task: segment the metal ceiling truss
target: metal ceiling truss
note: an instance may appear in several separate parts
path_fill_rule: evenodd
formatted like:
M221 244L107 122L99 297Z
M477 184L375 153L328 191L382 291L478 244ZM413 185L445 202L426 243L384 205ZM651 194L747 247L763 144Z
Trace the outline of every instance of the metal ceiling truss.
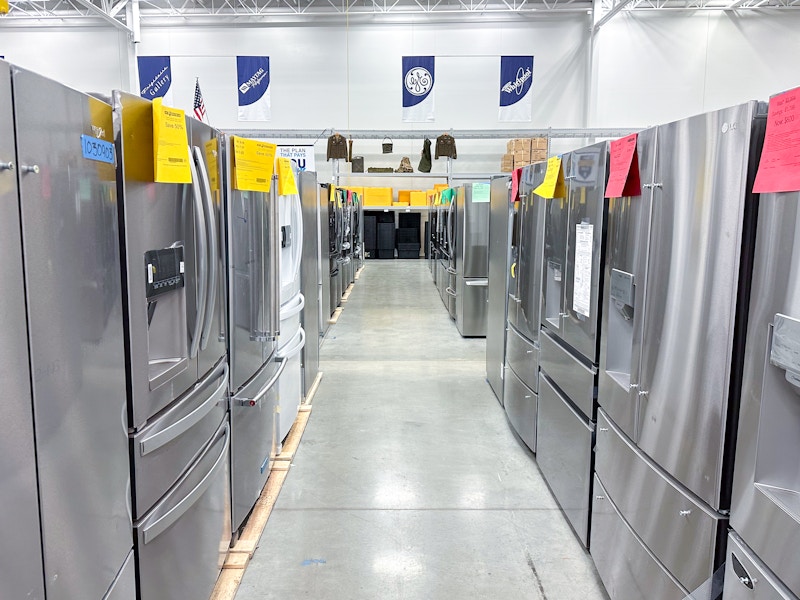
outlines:
M623 12L675 10L689 11L710 10L722 11L787 10L800 8L800 0L10 0L10 13L0 17L0 28L4 25L112 25L132 34L140 22L146 26L173 25L178 17L183 25L195 21L205 24L261 24L276 21L289 23L316 20L389 21L407 18L447 19L494 18L504 19L537 18L549 15L594 13L594 31L617 15ZM138 5L139 11L131 11L131 5Z

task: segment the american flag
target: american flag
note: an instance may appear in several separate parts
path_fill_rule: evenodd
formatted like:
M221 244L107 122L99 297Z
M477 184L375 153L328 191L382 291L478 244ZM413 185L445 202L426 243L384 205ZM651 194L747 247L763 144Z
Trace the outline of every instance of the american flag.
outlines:
M204 100L200 89L199 82L199 77L196 81L194 100L194 113L196 118L202 122L208 123L206 110Z

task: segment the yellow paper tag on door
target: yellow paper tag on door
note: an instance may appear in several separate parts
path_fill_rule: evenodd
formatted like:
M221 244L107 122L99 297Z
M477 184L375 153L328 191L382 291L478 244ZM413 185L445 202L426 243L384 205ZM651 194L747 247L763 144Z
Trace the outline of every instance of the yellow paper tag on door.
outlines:
M162 98L155 98L153 102L153 131L155 170L154 180L158 183L191 183L192 179L189 158L188 137L186 127L185 114L183 110L164 106Z
M565 195L565 189L564 178L562 170L562 162L559 156L548 158L546 171L544 181L532 192L544 198L563 198Z
M9 12L9 1L7 0L0 0L0 14L8 14Z
M218 140L215 138L206 142L204 146L205 157L208 168L209 184L212 191L216 191L219 190L219 173L218 150Z
M290 158L280 157L277 160L278 184L278 195L295 195L299 193L293 171L291 166L291 162Z
M270 192L277 146L271 143L238 137L232 137L234 156L234 189L243 191Z

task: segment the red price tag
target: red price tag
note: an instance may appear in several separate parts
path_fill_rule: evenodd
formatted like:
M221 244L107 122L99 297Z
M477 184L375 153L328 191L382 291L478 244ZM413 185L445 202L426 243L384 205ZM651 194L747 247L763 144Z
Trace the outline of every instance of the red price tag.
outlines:
M512 204L519 199L519 189L522 173L522 168L518 168L512 172L511 181L511 188L510 203Z
M796 191L800 190L800 88L796 88L770 98L764 145L753 189L753 193L772 193Z
M637 196L641 195L641 189L637 150L638 134L635 133L611 142L609 175L605 193L605 198L613 198L627 196Z

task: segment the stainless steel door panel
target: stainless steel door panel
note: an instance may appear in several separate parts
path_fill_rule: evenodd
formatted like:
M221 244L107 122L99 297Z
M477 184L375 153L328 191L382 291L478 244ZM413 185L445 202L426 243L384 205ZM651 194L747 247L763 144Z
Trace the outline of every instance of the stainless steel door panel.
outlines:
M596 371L594 367L590 368L574 357L572 353L559 344L545 330L540 337L539 364L541 371L547 374L554 384L564 392L571 402L581 410L588 419L592 419Z
M590 423L576 412L554 387L547 377L541 375L539 387L539 400L537 408L537 433L536 437L537 461L543 475L565 515L584 546L588 545L589 506L592 469L592 447L593 429Z
M510 247L511 207L509 203L508 177L494 177L491 182L489 231L488 305L486 339L486 367L487 379L501 405L503 404L503 371L505 360L506 336L508 304L508 289L510 258Z
M111 587L103 597L103 600L134 600L136 596L135 565L134 552L135 551L131 550Z
M31 366L46 591L48 600L103 597L131 549L131 521L128 513L129 477L126 411L126 380L115 173L112 166L82 158L80 135L99 136L106 141L112 142L111 106L24 70L15 70L13 78L24 256Z
M796 596L800 596L800 577L796 557L800 547L800 478L795 457L800 446L800 406L795 376L797 368L774 350L790 347L796 338L796 323L800 316L800 298L796 291L797 276L800 271L800 225L799 192L761 195L759 211L745 362L731 510L731 525L766 565ZM774 329L776 319L780 328L776 344Z
M468 279L456 275L456 322L458 330L462 337L486 337L488 311L488 278L472 278Z
M615 507L613 500L603 486L599 478L595 475L592 509L591 540L592 544L591 553L598 572L610 597L616 600L686 600L690 595L668 572L637 537Z
M567 198L544 199L545 207L545 215L542 276L542 303L541 322L543 326L556 335L561 335L562 331L561 322L564 312L564 288L566 281L566 260L569 225L568 215L569 203ZM565 155L562 159L562 170L569 164L569 155Z
M508 326L506 358L507 363L527 386L534 391L538 391L539 355L539 348L523 337L513 326Z
M323 336L328 330L330 325L329 320L332 313L331 302L330 253L329 200L329 186L321 185L318 191L319 206L318 210L319 222L319 251L321 291L320 335Z
M571 152L569 178L569 210L567 251L563 285L564 293L563 317L561 325L561 334L564 340L593 363L598 362L600 311L600 291L602 280L605 238L605 221L608 202L604 199L608 150L608 142L601 142L596 144Z
M457 199L458 227L457 241L459 258L457 268L462 276L466 278L484 278L488 276L489 225L490 207L490 202L472 202L472 183L460 187Z
M638 445L663 468L712 507L720 509L721 477L739 271L750 136L755 102L667 124L658 128L656 184L653 201L646 306L642 334L644 342L641 367Z
M444 299L451 319L456 320L457 290L456 292L457 281L457 276L452 267L448 267L446 280L447 284L444 291L445 293Z
M0 597L43 600L44 594L34 441L25 305L15 142L12 116L11 79L9 66L0 60L0 170L0 203L4 208L4 216L0 223L0 332L0 376L7 399L0 404L0 504L0 531L4 532L0 545Z
M229 464L229 424L223 423L213 438L203 455L159 504L135 526L138 554L138 577L141 600L180 600L210 597L226 556L231 537L230 523Z
M272 361L266 364L263 369L231 402L231 422L232 428L231 457L232 503L233 530L239 529L255 504L268 478L271 458L275 453L277 446L277 425L276 408L278 400L277 382L282 371L281 367L289 361L278 362Z
M541 322L542 298L543 260L545 215L545 200L531 192L544 180L545 162L527 167L523 174L523 180L518 211L518 257L516 271L518 283L516 290L516 312L514 324L522 334L532 341L537 341Z
M532 452L536 452L537 403L538 397L515 373L510 367L505 368L503 397L505 408L509 421L516 432Z
M727 556L725 563L725 579L723 591L723 600L797 600L798 596L794 595L768 568L752 551L736 533L732 531L728 535Z
M201 167L205 169L205 173L200 173L204 197L207 202L205 211L209 251L209 294L206 305L204 329L201 347L198 356L198 376L202 377L215 367L221 357L226 355L227 335L227 296L226 275L227 271L226 258L225 233L223 223L223 180L224 156L221 145L221 136L218 131L190 117L188 121L192 147L196 148L195 153L202 162ZM210 185L205 188L212 170L216 172L217 189L213 190ZM213 162L209 162L206 143L214 145Z
M640 196L609 199L603 308L598 391L598 401L614 421L630 438L635 439L641 347L641 333L645 303L647 258L656 151L657 127L638 133L637 151L640 180L644 187Z
M320 310L319 303L320 299L318 286L319 268L319 252L317 231L319 203L316 172L300 172L299 177L299 188L302 204L302 221L304 230L301 269L301 290L306 302L302 314L302 325L308 338L303 350L302 361L304 383L303 387L304 395L310 391L319 371L319 337L320 327L319 318Z
M727 520L705 508L670 481L664 473L641 453L608 419L602 410L598 412L595 469L622 516L650 550L684 587L690 590L698 589L714 572L715 545Z
M150 509L170 488L179 478L190 464L194 462L227 414L228 366L224 359L218 363L217 367L166 411L133 436L132 443L134 496L133 517L138 518Z

